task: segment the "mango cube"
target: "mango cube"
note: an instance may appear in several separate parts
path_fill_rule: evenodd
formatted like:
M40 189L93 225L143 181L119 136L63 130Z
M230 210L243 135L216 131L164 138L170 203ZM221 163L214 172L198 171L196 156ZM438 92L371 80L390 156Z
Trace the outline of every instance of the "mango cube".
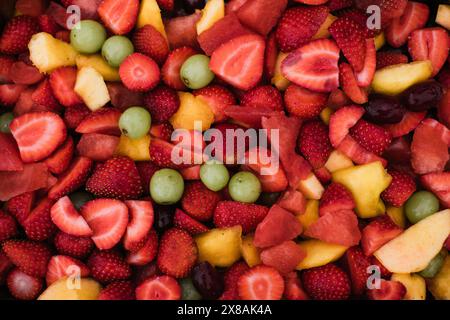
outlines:
M332 173L339 170L348 168L354 166L352 160L343 153L337 150L333 150L335 151L332 151L327 161L324 165L326 169Z
M403 229L406 227L406 218L404 212L404 206L400 207L388 206L386 210L386 213L392 220L396 225Z
M197 96L197 97L190 93L184 92L179 92L180 106L177 112L173 115L169 121L172 125L174 129L200 130L204 131L210 128L214 120L214 114L206 101L201 96ZM200 125L199 129L195 125L197 121Z
M281 71L281 65L284 59L287 57L288 53L279 52L276 62L274 75L273 76L271 80L271 82L277 89L281 91L285 91L291 82L286 78L284 76Z
M450 30L450 5L448 4L440 4L438 7L437 15L435 20L437 24L439 24L448 30Z
M244 236L242 239L241 248L241 252L242 256L249 267L252 267L261 264L260 253L260 249L254 246L253 242L253 238L254 238L252 234L251 234Z
M150 161L150 154L149 150L151 137L147 135L139 139L132 139L124 135L121 135L119 142L116 149L115 154L121 156L126 156L130 158L135 161Z
M309 227L311 225L316 221L319 219L319 201L317 200L308 200L306 204L306 208L304 213L303 214L299 214L296 216L302 225L303 229L306 231Z
M157 30L166 38L166 34L161 14L160 9L156 0L142 0L141 3L140 10L138 15L137 24L137 28L140 28L146 25L151 25Z

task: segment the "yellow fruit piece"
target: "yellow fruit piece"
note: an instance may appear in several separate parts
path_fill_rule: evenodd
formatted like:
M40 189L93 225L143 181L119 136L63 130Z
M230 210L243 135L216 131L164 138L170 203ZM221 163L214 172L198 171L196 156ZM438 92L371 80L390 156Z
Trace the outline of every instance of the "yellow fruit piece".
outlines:
M271 80L271 82L277 89L281 91L285 91L288 86L289 86L290 82L289 80L285 78L281 71L281 64L283 60L287 57L288 53L279 52L276 62L275 68L274 75Z
M426 280L428 290L431 292L435 299L440 300L450 300L450 256L447 256L445 260L444 264L438 274L433 278Z
M385 45L386 41L386 40L384 32L382 32L375 36L374 41L376 50L378 50L382 48Z
M94 280L89 278L83 278L79 280L78 284L76 279L72 280L69 278L64 278L57 281L52 284L39 296L38 300L96 300L98 297L102 288L100 284Z
M77 52L67 43L57 39L45 32L41 32L33 35L28 45L28 47L30 54L30 59L34 65L38 68L41 73L48 73L60 67L67 66L74 66L76 63Z
M97 70L92 67L83 67L78 71L75 85L74 90L81 98L89 109L93 111L98 110L109 102L110 98L108 90L104 80L101 74Z
M407 291L403 300L425 300L426 296L426 284L424 278L417 274L409 274L395 273L391 276L391 280L401 282L405 287Z
M413 85L429 79L432 74L433 67L429 59L424 61L419 61L403 64L399 64L385 67L375 72L374 78L372 84L372 88L375 92L390 95L398 95Z
M355 200L357 213L360 218L370 218L379 215L379 205L380 195L389 185L392 179L392 177L387 173L382 164L378 161L367 164L360 165L336 171L332 173L332 180L345 186L352 194Z
M426 268L431 260L440 252L444 243L450 232L450 208L431 215L415 224L410 227L397 237L390 241L375 252L374 254L377 258L389 271L397 273L409 273L418 272Z
M184 92L179 92L180 106L177 112L173 115L169 121L172 125L174 129L179 129L196 130L201 128L202 131L209 129L214 121L214 114L206 101L200 96L196 97L190 93ZM195 125L196 121L200 126L197 128Z
M137 28L140 28L146 25L151 25L157 30L166 38L166 34L162 18L160 9L156 0L142 0L141 3L140 10L138 15L137 24Z
M204 261L208 261L211 265L221 267L228 267L241 258L241 238L242 230L241 226L234 226L234 227L218 229L213 229L205 233L198 235L195 239L198 248L199 256L198 258L200 262Z
M386 213L386 207L384 203L381 199L379 199L376 210L376 216L382 215Z
M313 37L312 39L315 39L326 38L330 37L330 33L329 33L328 29L331 25L337 18L337 17L330 14L329 13L326 19L322 24L319 29Z
M296 269L299 270L322 266L331 262L338 260L346 251L348 247L340 245L327 243L316 239L312 239L310 240L302 241L297 244L306 252L306 257L297 265Z
M435 20L437 24L439 24L448 30L450 30L450 5L446 4L440 4L438 7L437 15Z
M337 150L335 150L331 152L331 153L325 164L325 168L332 173L339 170L348 168L354 166L354 165L351 159L341 152Z
M252 267L261 264L260 254L260 250L253 245L253 238L254 238L252 234L248 234L242 238L241 248L241 252L242 256L249 267Z
M224 17L225 13L225 5L223 0L209 0L206 4L201 13L201 17L196 26L197 34L199 35L211 27L219 20Z
M311 224L318 220L319 216L319 201L317 200L308 200L306 204L306 208L304 213L303 214L299 214L296 216L302 225L305 232L308 229Z
M312 173L311 173L307 179L301 180L297 189L302 192L307 199L312 199L319 200L321 197L324 191L324 189L322 185L316 176Z
M135 161L150 161L150 156L149 149L151 137L147 135L139 139L132 139L124 135L121 135L119 142L116 149L115 154L121 156L126 156L130 158Z
M320 117L323 122L328 125L330 120L330 117L333 112L333 110L331 108L327 107L323 109L320 114Z
M79 69L86 67L91 67L98 71L102 76L105 81L120 81L120 78L118 69L112 67L106 62L102 56L98 54L92 55L80 55L82 54L76 56L76 64Z
M386 213L392 220L397 226L404 229L406 225L406 218L404 212L404 206L400 207L388 206L386 210Z

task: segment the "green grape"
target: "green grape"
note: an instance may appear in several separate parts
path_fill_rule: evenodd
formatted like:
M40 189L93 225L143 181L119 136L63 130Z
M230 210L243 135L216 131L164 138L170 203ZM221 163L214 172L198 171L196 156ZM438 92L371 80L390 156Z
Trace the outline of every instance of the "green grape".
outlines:
M153 200L157 203L163 205L168 205L173 204L179 201L183 195L184 189L184 182L183 178L179 172L175 170L166 168L156 171L152 177L150 183L150 194Z
M261 184L258 178L252 173L243 171L235 174L230 180L228 188L230 196L233 200L243 202L250 203L254 203L259 197L261 193Z
M119 120L119 127L123 134L127 136L132 139L137 139L141 138L146 135L149 131L151 126L151 116L147 109L140 107L131 107L124 111Z
M79 210L85 203L94 199L93 195L87 192L83 191L78 191L69 195L69 197L76 209Z
M218 191L224 188L227 184L230 178L229 173L224 164L213 161L211 161L204 164L200 167L200 178L204 185L209 189L213 191Z
M107 36L105 28L99 23L93 20L82 20L75 25L70 34L70 42L73 48L79 52L82 53L90 54L98 52L102 47L105 41Z
M436 196L432 193L427 191L420 191L413 194L407 201L405 205L405 213L409 221L414 224L436 212L439 210L439 201Z
M431 278L435 277L442 267L444 263L448 253L446 249L443 249L431 260L426 268L420 272L420 275L426 278Z
M182 289L182 300L200 300L203 298L202 297L193 284L192 279L190 278L185 278L180 280L180 284Z
M134 53L134 47L131 41L127 37L123 36L116 36L109 37L104 43L102 49L102 54L105 59L111 66L116 68L120 66L120 65L126 57Z
M183 82L188 88L193 89L199 89L204 87L208 85L214 78L214 74L209 68L209 63L210 59L206 55L198 54L190 57L184 62L180 70L180 76Z
M9 126L12 121L14 118L14 117L13 113L9 112L7 113L5 113L0 116L0 132L6 133L10 133L10 131Z

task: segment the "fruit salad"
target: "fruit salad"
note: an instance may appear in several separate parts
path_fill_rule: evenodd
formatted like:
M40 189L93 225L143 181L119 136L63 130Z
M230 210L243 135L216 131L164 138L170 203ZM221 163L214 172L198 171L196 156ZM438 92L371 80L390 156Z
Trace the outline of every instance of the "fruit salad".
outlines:
M450 4L400 0L19 0L1 2L0 51L0 298L24 300L344 300L349 299L400 300L450 299L450 62Z

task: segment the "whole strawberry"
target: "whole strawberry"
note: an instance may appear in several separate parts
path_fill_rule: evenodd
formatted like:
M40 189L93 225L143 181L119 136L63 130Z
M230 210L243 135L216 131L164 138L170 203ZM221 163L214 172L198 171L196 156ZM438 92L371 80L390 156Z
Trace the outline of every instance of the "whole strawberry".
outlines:
M317 300L345 300L349 298L351 292L349 276L339 267L334 264L328 264L323 266L309 269L303 272L302 281L304 288L312 299Z
M7 23L1 36L0 37L0 52L7 54L19 54L26 51L29 42L33 34L37 33L39 30L39 26L37 20L33 17L25 15L21 15L13 18Z
M128 281L117 281L111 283L104 288L100 293L98 300L135 300L135 292L132 282Z
M50 249L44 243L25 240L8 240L3 243L3 251L11 261L15 265L22 271L31 276L44 277L47 271L47 265L51 257Z
M222 201L217 204L214 214L214 223L216 227L223 228L241 225L243 233L247 233L253 231L257 226L265 217L269 210L267 207L255 204L250 204L233 201Z
M318 169L324 166L333 148L332 147L329 139L329 135L327 126L322 122L318 120L314 120L304 124L301 128L299 137L298 142L298 146L300 151L314 168Z
M396 207L401 207L416 190L416 184L413 178L407 173L395 170L388 170L388 172L392 178L391 184L384 191L381 195L384 201Z
M160 65L165 61L169 53L169 49L167 41L164 37L156 28L149 24L147 24L135 32L133 38L133 43L135 47L137 52L142 53L150 57L156 61Z
M88 267L90 268L92 277L101 282L106 283L118 280L123 280L128 279L131 275L131 268L117 251L111 250L106 250L102 251L95 251L89 258L87 262Z
M205 221L210 220L213 215L215 209L217 204L221 199L221 197L219 193L209 190L201 181L196 181L186 186L181 203L183 208L187 214L200 221Z
M13 217L5 213L1 210L0 211L0 241L3 241L12 237L16 235L17 231L17 225Z
M178 109L180 105L180 101L177 92L173 89L163 85L161 85L148 93L144 98L144 103L151 113L152 119L154 121L157 123L161 123L169 120L172 116Z

